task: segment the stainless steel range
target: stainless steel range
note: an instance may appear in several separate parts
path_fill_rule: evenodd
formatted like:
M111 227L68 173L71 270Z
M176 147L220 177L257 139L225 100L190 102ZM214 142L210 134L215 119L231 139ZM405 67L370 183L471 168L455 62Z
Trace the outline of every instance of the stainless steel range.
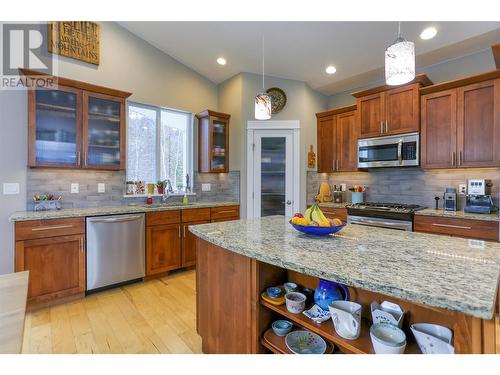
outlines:
M352 204L347 206L348 217L347 220L349 224L355 224L380 227L408 231L413 231L413 224L414 212L426 207L415 205L409 205L397 203L381 203L365 202L363 203Z

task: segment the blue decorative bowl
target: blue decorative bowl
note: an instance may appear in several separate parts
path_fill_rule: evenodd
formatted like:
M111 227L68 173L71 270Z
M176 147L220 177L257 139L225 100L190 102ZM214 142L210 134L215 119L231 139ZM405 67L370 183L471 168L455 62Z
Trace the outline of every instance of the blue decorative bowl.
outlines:
M285 320L276 320L272 325L273 332L278 336L285 336L290 332L293 327L293 323L291 321Z
M325 236L333 234L338 232L348 224L345 223L341 224L343 225L335 226L324 227L318 226L305 226L293 224L291 221L289 223L297 230L303 233L308 235L321 236Z
M278 287L268 287L266 290L267 295L271 298L277 298L281 296L282 294L282 289Z

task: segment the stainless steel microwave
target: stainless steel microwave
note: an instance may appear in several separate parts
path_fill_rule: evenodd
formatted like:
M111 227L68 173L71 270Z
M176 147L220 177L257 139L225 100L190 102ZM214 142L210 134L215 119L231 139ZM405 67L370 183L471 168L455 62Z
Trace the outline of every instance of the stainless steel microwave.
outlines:
M365 139L358 139L358 168L396 167L419 166L419 132L406 134Z

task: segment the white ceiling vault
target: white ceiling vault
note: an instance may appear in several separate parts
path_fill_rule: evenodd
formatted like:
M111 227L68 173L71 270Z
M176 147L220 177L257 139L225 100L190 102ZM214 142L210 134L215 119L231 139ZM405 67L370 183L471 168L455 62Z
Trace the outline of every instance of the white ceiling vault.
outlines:
M215 83L219 83L241 72L261 73L261 36L265 36L266 75L303 81L319 92L329 95L383 78L384 50L397 38L397 22L334 22L118 22L125 28ZM500 41L500 22L401 22L401 36L416 43L417 69L481 51ZM439 33L431 40L421 40L419 35L426 26L435 26ZM332 75L326 74L325 69L328 65L334 65L338 71ZM222 56L228 61L225 66L217 65L216 58Z

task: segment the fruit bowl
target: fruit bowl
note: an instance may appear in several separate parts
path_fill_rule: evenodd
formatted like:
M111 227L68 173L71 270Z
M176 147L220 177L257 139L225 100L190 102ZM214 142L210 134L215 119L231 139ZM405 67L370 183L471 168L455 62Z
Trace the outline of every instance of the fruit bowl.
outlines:
M290 219L289 223L297 230L303 233L308 235L321 236L325 236L333 234L338 232L347 225L344 221L341 225L333 226L306 226L293 224Z

